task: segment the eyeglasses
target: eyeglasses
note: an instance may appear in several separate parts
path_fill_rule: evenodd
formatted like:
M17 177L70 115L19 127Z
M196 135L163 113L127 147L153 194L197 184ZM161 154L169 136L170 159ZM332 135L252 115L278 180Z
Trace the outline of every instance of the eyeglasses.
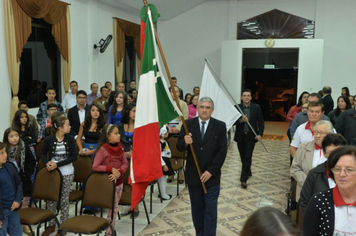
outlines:
M327 133L320 132L318 131L314 131L314 136L321 135L327 135Z
M331 171L335 174L341 174L341 173L343 169L346 175L351 175L355 173L356 171L356 169L349 168L345 168L335 167L336 168L332 168Z

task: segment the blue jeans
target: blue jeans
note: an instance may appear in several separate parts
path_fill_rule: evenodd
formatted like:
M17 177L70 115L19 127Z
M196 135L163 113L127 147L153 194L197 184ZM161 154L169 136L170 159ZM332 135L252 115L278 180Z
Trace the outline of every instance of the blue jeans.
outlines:
M21 225L19 216L17 212L15 211L10 211L10 209L3 209L4 215L4 219L2 222L2 228L0 228L0 236L5 236L8 234L11 236L22 236L23 234L22 225Z
M207 194L204 193L202 186L188 186L190 198L191 206L191 210L193 221L197 236L212 236L216 235L217 221L217 207L218 199L220 191L220 185L216 185L207 188Z

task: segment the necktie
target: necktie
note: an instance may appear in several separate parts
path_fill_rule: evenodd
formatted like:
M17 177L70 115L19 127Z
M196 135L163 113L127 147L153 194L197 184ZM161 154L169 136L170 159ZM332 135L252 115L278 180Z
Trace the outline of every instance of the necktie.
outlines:
M200 123L202 124L200 132L201 132L201 140L203 140L204 136L205 127L205 123L207 122L203 121Z

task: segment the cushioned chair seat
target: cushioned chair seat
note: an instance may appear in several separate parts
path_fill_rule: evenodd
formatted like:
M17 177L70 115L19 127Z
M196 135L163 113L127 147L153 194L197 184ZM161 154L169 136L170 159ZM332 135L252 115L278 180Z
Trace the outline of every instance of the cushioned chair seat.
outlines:
M72 190L69 195L69 201L72 202L74 201L81 200L83 195L83 192L79 190Z
M87 215L80 215L69 219L62 223L60 228L64 231L68 231L80 233L85 233L89 234L94 233L101 229L104 229L108 224L108 220L103 218Z
M36 208L26 208L18 211L19 216L22 224L37 224L38 222L42 222L51 218L55 216L51 210Z

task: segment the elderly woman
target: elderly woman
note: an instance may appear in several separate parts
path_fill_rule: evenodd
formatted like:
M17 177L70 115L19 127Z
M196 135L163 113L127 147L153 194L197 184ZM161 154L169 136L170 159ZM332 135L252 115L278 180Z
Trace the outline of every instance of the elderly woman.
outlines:
M300 200L299 199L300 192L309 171L313 168L320 164L325 162L327 159L325 158L321 147L323 139L328 133L333 133L333 124L329 121L321 120L315 124L314 131L314 140L306 143L301 144L298 148L290 169L290 173L293 178L297 181L296 200Z
M356 146L344 146L333 151L329 157L328 166L330 176L336 183L335 188L324 191L314 195L311 200L307 208L303 221L303 233L308 236L321 235L329 236L336 235L356 235L356 218L355 220L356 209Z
M335 187L335 181L330 177L329 172L327 169L328 160L326 162L319 165L311 170L308 174L301 191L300 196L300 200L302 215L304 216L305 212L310 200L315 193L318 193ZM327 134L324 138L322 142L322 148L324 156L327 160L332 151L338 148L346 145L347 143L346 139L340 134Z

